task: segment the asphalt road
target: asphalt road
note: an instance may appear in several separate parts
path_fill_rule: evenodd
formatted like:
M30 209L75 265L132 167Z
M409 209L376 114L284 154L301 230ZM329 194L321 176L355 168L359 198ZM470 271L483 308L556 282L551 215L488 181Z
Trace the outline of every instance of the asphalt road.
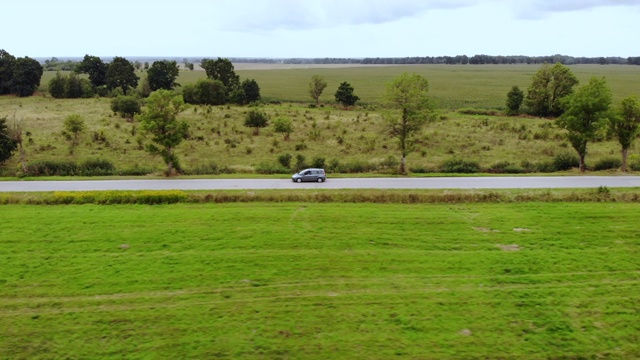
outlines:
M0 192L29 192L62 191L115 190L230 190L271 189L434 189L480 189L587 188L596 188L602 186L611 187L640 187L640 176L570 176L566 177L448 177L426 178L350 178L330 179L323 183L304 183L298 184L286 179L177 179L155 180L105 180L83 181L0 181Z

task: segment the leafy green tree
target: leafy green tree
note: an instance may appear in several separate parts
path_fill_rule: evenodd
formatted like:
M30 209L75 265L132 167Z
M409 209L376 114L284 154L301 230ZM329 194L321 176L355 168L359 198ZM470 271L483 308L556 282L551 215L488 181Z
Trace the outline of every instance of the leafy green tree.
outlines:
M290 136L290 135L293 131L293 124L290 118L284 117L280 117L273 121L274 130L276 133L280 133L284 134L284 140L289 140Z
M261 96L260 95L260 88L256 80L252 79L245 79L241 84L241 89L243 90L245 98L244 99L244 103L252 103L260 100Z
M177 120L177 117L184 108L184 102L182 96L175 95L174 92L167 90L157 90L151 94L147 100L147 105L141 116L141 129L146 132L152 135L152 143L145 146L148 153L155 155L160 155L167 166L166 176L170 176L177 172L181 171L179 161L175 153L175 149L188 135L189 125L184 121Z
M217 60L205 59L201 60L201 67L205 70L206 74L209 79L221 81L224 85L228 94L237 88L240 84L239 77L235 72L233 64L229 59L223 58L218 58Z
M76 65L75 72L80 73L89 74L89 80L94 87L98 87L103 86L107 84L107 75L108 65L103 62L102 59L96 56L91 56L87 54L84 57L82 61Z
M581 87L573 94L567 98L567 103L566 112L557 120L557 124L562 128L567 130L567 136L572 146L578 152L580 172L585 172L586 168L585 163L588 142L596 140L600 136L610 117L610 113L609 108L612 101L612 96L604 78L598 78L592 77L588 84Z
M183 95L185 103L194 104L221 105L226 103L226 89L223 83L218 80L202 79L194 84L188 84L183 89Z
M150 89L153 91L161 89L172 90L179 84L175 82L179 74L179 68L176 61L161 60L163 61L154 61L153 63L148 71L148 78Z
M404 73L388 84L384 98L386 106L390 108L399 110L399 115L395 112L386 116L386 127L389 133L397 140L399 149L401 153L401 161L399 171L402 174L406 174L406 156L415 149L415 137L422 129L425 124L433 118L433 110L428 97L428 81L420 75Z
M16 94L21 97L30 96L33 94L40 84L40 82L43 72L43 67L37 60L27 57L23 58L17 58L13 67L13 75L11 81L11 92Z
M0 49L0 95L9 94L11 91L11 82L13 75L13 68L15 64L16 58L3 49Z
M142 63L141 62L136 60L134 63L134 68L137 70L135 71L140 71L142 67Z
M61 75L58 70L55 77L50 80L48 86L49 92L51 96L58 99L65 98L65 92L66 78Z
M152 91L149 82L148 75L144 75L141 80L141 81L139 85L139 93L141 97L145 98L149 97Z
M133 121L134 116L141 113L141 109L140 102L135 96L119 96L111 99L111 110L115 113L119 114L123 118L124 118L129 122Z
M518 115L520 112L520 108L523 102L525 96L523 91L517 86L513 86L511 90L507 94L507 99L506 103L507 109L507 114L511 116Z
M268 126L268 117L264 112L256 110L250 110L245 119L244 126L254 128L254 135L259 135L259 129Z
M350 84L346 82L342 82L335 93L335 97L336 101L340 103L344 106L352 106L359 100L358 96L354 95L354 88Z
M79 136L81 132L83 132L86 127L83 117L77 114L71 114L65 118L64 123L64 134L66 134L70 142L70 153L73 154L75 149L79 143Z
M81 98L83 95L83 88L81 80L75 73L70 73L66 78L65 85L65 89L64 93L66 98Z
M18 143L9 130L6 124L7 117L1 117L0 120L0 164L2 164L6 161L11 158L14 152L18 148Z
M621 103L616 115L609 118L609 128L611 132L621 145L622 161L621 170L626 173L627 170L627 165L628 151L631 147L634 141L640 133L640 103L636 97L626 97Z
M128 60L122 57L114 57L111 63L108 64L108 68L106 74L107 87L111 90L118 88L122 89L123 94L126 95L129 89L137 87L139 78L135 73L134 65Z
M148 70L149 68L149 62L145 62L144 65L144 70Z
M322 76L318 75L313 75L311 80L309 84L309 93L312 98L316 101L316 105L319 105L319 98L326 87L327 87L327 83Z
M526 100L526 104L533 115L546 117L549 116L560 116L563 112L563 104L562 99L570 95L573 91L573 87L578 84L578 80L567 66L557 62L552 68L549 64L545 63L533 77L532 83L528 90Z

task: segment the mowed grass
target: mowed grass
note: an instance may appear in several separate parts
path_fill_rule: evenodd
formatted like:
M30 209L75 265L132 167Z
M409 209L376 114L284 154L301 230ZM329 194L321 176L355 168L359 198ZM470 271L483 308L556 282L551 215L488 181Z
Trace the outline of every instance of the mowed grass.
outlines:
M243 204L184 204L160 206L0 206L0 355L11 359L64 358L279 358L327 359L382 358L459 359L640 358L640 224L637 220L638 203L552 203L411 205L267 203Z

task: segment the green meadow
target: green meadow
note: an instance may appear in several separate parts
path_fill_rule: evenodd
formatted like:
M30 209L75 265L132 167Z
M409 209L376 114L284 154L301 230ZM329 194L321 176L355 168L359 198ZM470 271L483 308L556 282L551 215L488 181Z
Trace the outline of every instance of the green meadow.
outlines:
M637 203L551 203L533 202L502 204L464 203L423 204L253 203L231 204L0 206L0 355L10 359L114 358L370 359L375 358L449 359L627 359L640 358L640 276L638 264L640 229Z
M342 66L328 65L324 67L290 66L283 68L277 65L252 66L252 64L236 64L237 68L236 72L243 79L254 79L260 84L262 98L287 102L313 102L308 93L308 85L312 76L316 74L322 75L327 80L328 85L320 99L324 102L335 102L334 95L340 83L345 81L350 83L363 104L374 104L380 101L385 90L385 85L404 72L420 74L430 81L430 95L439 107L448 109L470 108L497 109L505 107L506 93L516 84L524 91L531 83L531 78L541 65L404 65L394 66L380 65L358 66ZM573 65L569 67L583 85L593 76L605 77L614 94L614 101L618 102L629 95L640 95L640 67L624 65ZM190 84L206 77L204 71L181 71L177 83ZM42 78L40 90L46 91L50 80L56 72L46 72Z

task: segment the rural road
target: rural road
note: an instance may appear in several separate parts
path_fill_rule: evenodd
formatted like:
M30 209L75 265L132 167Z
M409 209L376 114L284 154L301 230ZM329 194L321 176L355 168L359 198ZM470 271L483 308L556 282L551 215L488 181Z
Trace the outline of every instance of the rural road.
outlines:
M83 181L0 181L0 192L29 192L62 191L117 190L234 190L283 189L442 189L481 189L588 188L596 188L601 186L612 187L640 187L640 176L569 176L567 177L448 177L426 178L348 178L330 179L324 183L294 183L286 179L178 179L156 180L105 180Z

